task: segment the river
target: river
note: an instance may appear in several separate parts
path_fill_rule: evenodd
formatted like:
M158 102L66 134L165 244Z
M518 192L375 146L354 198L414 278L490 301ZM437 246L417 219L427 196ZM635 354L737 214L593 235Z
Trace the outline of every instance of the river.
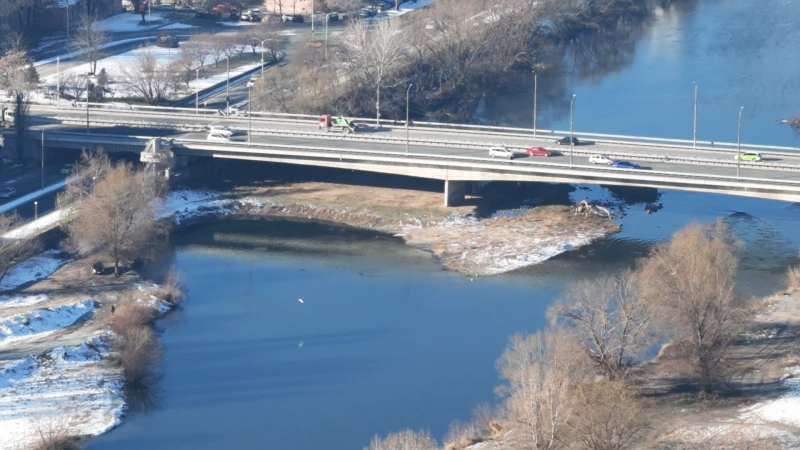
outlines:
M430 254L405 246L395 238L331 225L288 221L225 221L189 227L176 235L173 263L183 275L190 294L184 309L162 323L166 356L163 378L150 394L133 399L134 407L121 427L92 441L90 449L233 449L352 450L367 445L371 436L409 427L428 429L440 439L453 419L467 420L474 405L494 400L493 389L499 382L493 365L511 334L522 331L533 332L545 325L545 311L568 282L615 271L631 265L651 245L692 220L726 219L746 244L739 280L742 295L764 295L778 288L787 265L797 260L800 205L717 195L665 191L656 200L665 206L655 214L645 214L640 205L628 208L620 235L508 275L474 279L442 270ZM576 92L575 129L588 131L692 138L693 81L699 85L698 139L735 140L738 107L744 105L742 141L781 145L798 145L797 135L773 121L793 114L800 106L800 54L794 50L800 40L800 10L793 0L700 0L660 12L608 69L590 76L578 69L568 84L541 96L540 126L568 127L568 95ZM505 99L486 106L494 120L521 126L531 115L523 100Z

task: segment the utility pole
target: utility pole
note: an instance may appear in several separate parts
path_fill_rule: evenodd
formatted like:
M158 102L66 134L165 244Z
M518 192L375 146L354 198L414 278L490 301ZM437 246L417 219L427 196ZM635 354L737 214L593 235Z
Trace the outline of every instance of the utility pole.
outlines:
M697 115L698 93L698 87L695 81L694 83L694 106L693 137L693 148L697 149L696 148L697 140Z
M741 105L740 110L738 117L737 145L737 173L736 175L738 180L740 174L741 149L741 124L742 114L744 107Z
M230 60L228 56L226 59L226 74L227 72L226 79L226 115L230 114L229 95L229 83L230 79L229 66L229 62Z
M314 5L314 0L311 0L311 26L312 42L314 39L314 32L315 28L314 19L314 9L315 3Z
M86 82L86 97L87 95L86 102L86 131L87 135L90 133L89 128L90 128L89 103L89 85L90 81L89 76L87 73Z
M328 40L328 31L329 13L327 13L325 17L325 36L324 38L325 42L325 46L324 55L326 62L327 60Z
M573 107L576 94L573 94L570 105L570 166L574 165L573 164L573 151L574 145L573 124L573 112L574 108Z
M406 133L407 137L406 146L406 153L408 156L409 152L409 118L410 102L409 104L410 96L410 90L413 85L414 84L409 84L407 91L407 97L406 124Z
M536 136L537 122L537 102L538 82L538 78L537 73L534 69L533 73L534 77L534 88L533 111L533 135Z

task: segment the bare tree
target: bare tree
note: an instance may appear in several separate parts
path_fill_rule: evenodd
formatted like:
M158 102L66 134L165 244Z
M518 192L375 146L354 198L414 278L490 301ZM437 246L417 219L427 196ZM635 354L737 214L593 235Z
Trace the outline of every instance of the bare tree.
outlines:
M119 78L134 92L147 103L152 105L156 104L165 99L168 91L171 85L171 81L176 75L167 64L158 61L155 55L151 50L147 49L139 54L134 62L121 67Z
M396 19L387 19L376 22L372 27L367 21L354 21L349 24L345 32L344 42L354 69L362 76L367 84L375 89L376 124L380 127L380 95L383 81L388 74L402 66L406 58L406 42L400 26L400 21Z
M11 269L17 264L34 256L41 251L41 246L39 240L34 236L18 235L3 237L11 231L22 225L22 220L17 214L4 214L0 216L0 284Z
M192 61L194 66L201 69L203 68L212 52L209 44L208 37L211 35L203 35L205 34L193 36L187 41L181 44L180 50L182 57Z
M85 14L81 16L79 26L73 34L71 44L78 51L82 52L90 67L90 73L96 73L97 67L97 63L101 56L102 45L107 41L107 33L95 24L96 20L95 16Z
M205 42L210 53L210 55L214 62L214 67L216 68L219 62L228 50L229 40L226 36L217 34L217 35L208 36Z
M640 441L643 433L649 424L649 420L646 410L646 403L638 398L622 381L611 381L606 380L595 383L589 383L578 386L574 392L574 411L569 421L569 434L574 448L589 450L623 450L631 448Z
M27 54L23 51L12 50L7 52L0 59L0 89L4 90L9 94L18 91L26 91L29 87L26 78L26 68L31 62Z
M563 449L567 440L568 424L574 413L571 396L575 386L587 377L585 358L571 334L564 329L556 328L530 335L517 334L513 336L498 362L498 367L501 378L507 381L507 385L499 387L498 392L505 397L504 412L513 424L509 437L515 447L521 449Z
M371 441L368 447L365 447L364 450L437 450L437 443L431 436L429 432L425 431L404 430L400 432L388 434L384 439L376 435Z
M65 225L71 246L84 254L95 252L106 252L114 262L115 275L119 276L121 263L130 264L136 259L150 256L158 244L163 241L167 229L156 220L157 200L162 189L161 182L148 173L141 171L134 171L129 163L120 163L108 171L102 179L97 179L96 184L91 197L87 197L74 205L74 215Z
M656 247L640 269L642 292L653 307L661 310L659 322L664 330L673 333L678 348L697 374L702 388L707 392L712 390L713 383L724 375L727 352L741 319L741 303L734 294L735 278L738 265L738 246L729 227L719 220L713 225L694 223L677 232L670 241Z
M615 379L623 376L625 371L639 354L655 342L655 336L651 328L653 314L640 294L632 272L626 271L618 275L576 283L566 289L563 300L551 306L548 312L552 319L562 322L574 331L579 338L584 350L598 371L610 379Z
M95 193L97 181L103 179L112 168L110 160L105 152L100 151L90 152L84 149L77 163L73 168L64 189L58 196L56 202L57 208L68 212L75 205L83 200L91 198Z

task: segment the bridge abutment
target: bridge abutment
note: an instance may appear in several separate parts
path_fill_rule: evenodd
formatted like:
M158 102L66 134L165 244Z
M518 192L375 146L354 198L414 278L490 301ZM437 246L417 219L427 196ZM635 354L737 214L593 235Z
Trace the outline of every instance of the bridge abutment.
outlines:
M454 181L446 180L444 183L444 206L448 207L461 205L464 202L468 181Z

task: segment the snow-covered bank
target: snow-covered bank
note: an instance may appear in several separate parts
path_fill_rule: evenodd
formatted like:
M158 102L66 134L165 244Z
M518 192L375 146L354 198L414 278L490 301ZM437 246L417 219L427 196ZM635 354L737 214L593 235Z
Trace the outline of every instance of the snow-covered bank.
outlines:
M69 261L69 259L62 258L59 251L50 249L39 255L22 262L13 267L3 279L0 283L0 292L12 290L31 282L40 280L47 277Z
M743 412L741 418L745 420L763 423L775 423L795 427L800 427L800 366L795 366L787 369L786 377L781 382L782 386L785 390L783 394L776 399L764 401L747 408Z
M351 226L391 233L403 238L407 244L430 250L448 269L471 275L496 275L543 262L557 255L588 244L619 230L617 225L607 219L572 215L566 207L542 207L489 218L480 218L455 214L445 217L418 216L408 215L401 218L391 217L385 212L353 205L345 207L295 201L283 198L253 196L229 198L218 192L183 190L171 192L162 207L161 217L173 216L177 226L189 221L225 215L294 217L340 222Z
M71 304L61 305L45 309L41 309L0 318L0 347L4 346L19 340L31 338L40 338L46 334L72 325L88 317L98 305L91 298Z
M101 333L78 347L58 348L38 357L29 357L0 363L0 449L24 449L36 444L40 438L40 431L46 433L57 433L64 436L94 436L104 433L120 423L124 407L121 374L114 364L108 361L109 351L106 341L108 333Z

